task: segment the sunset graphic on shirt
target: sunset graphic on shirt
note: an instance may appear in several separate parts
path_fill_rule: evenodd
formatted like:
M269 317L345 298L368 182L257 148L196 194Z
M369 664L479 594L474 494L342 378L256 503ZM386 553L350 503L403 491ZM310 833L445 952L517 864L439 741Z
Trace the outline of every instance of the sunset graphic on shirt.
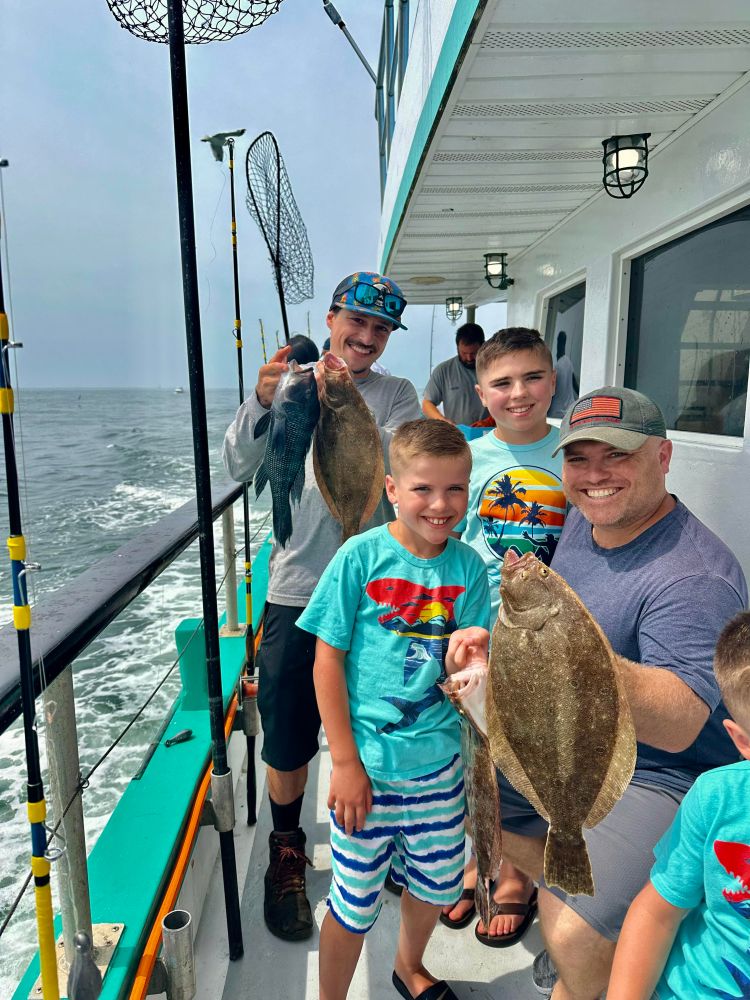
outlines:
M498 471L485 484L480 493L477 510L486 546L500 562L510 548L520 556L530 551L546 564L551 562L565 519L566 503L561 480L548 470L536 467L515 465Z

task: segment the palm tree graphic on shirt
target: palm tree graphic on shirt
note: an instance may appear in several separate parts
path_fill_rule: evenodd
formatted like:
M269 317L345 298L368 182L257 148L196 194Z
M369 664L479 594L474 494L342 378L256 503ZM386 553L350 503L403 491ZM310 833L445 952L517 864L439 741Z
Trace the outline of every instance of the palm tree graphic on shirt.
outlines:
M531 539L533 544L534 538L534 526L544 525L545 521L543 515L545 508L537 502L533 501L526 511L525 516L520 520L519 524L529 524L531 528Z
M522 498L526 493L526 488L522 486L520 481L513 482L508 474L505 474L498 479L494 481L487 491L486 495L493 498L489 505L490 512L494 508L499 508L503 511L504 517L501 530L498 536L493 523L493 531L498 539L502 539L510 515L516 507L523 511L527 511L530 507Z

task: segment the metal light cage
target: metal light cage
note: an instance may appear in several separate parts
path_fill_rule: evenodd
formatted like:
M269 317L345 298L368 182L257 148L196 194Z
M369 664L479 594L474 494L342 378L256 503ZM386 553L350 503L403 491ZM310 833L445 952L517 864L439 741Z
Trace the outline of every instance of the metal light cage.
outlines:
M622 136L613 136L603 142L603 184L606 191L612 198L623 199L629 198L642 187L648 175L648 139L652 133L644 133Z
M463 299L459 296L446 297L445 303L446 311L446 315L449 320L454 323L460 318L463 313Z
M188 44L199 44L230 39L259 25L278 10L282 0L183 0L184 41ZM168 0L107 0L109 8L120 25L141 39L159 43L167 43L169 39L168 26Z
M510 286L514 284L514 280L508 277L507 272L507 252L491 252L484 255L485 279L491 287L497 290L505 290Z

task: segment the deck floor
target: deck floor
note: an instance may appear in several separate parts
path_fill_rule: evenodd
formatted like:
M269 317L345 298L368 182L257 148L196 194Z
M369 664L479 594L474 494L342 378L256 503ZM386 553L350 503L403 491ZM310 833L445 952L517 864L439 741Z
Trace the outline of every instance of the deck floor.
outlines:
M209 899L196 938L198 1000L252 1000L257 997L266 1000L318 1000L318 930L326 911L325 901L330 881L330 855L326 804L330 759L326 746L312 764L301 823L308 837L308 854L315 866L308 873L308 895L314 908L316 929L309 941L289 943L276 939L265 927L262 911L263 878L267 863L267 843L271 825L267 796L264 789L256 827L247 827L244 804L238 811L235 839L241 892L245 955L239 962L227 962L226 931L220 869L216 868ZM539 996L531 982L530 969L534 954L542 948L536 922L522 942L508 949L490 949L475 940L472 924L457 932L439 924L427 951L426 965L434 975L447 979L460 1000L531 1000ZM399 898L386 893L379 920L367 938L349 995L352 1000L393 1000L397 995L390 979L398 931ZM263 771L260 764L259 785Z

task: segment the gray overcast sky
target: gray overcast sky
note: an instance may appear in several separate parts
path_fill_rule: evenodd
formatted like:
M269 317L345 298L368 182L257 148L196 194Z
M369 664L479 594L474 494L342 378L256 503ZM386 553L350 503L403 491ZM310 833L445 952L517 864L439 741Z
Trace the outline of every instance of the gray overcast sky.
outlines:
M11 161L3 176L15 339L25 342L18 359L20 387L173 386L187 383L167 46L140 41L118 25L104 0L25 0L0 7L0 156ZM373 84L342 35L325 14L321 0L284 0L278 13L254 30L228 42L188 47L190 121L205 371L209 388L236 385L226 163L216 163L201 135L243 127L248 131L235 148L245 380L252 385L261 357L257 318L262 316L270 344L281 321L269 261L257 229L245 208L244 158L250 140L265 129L275 132L308 233L315 263L315 299L290 309L291 328L305 333L308 308L313 338L320 344L327 332L323 321L333 287L348 272L376 267L379 208L378 166ZM411 307L404 314L409 333L394 333L383 362L421 387L428 376L430 307ZM377 63L383 7L381 0L337 0L338 9L372 65ZM434 363L453 354L453 329L439 306L435 318ZM480 311L490 333L502 322L503 306ZM4 273L7 309L10 313L8 274Z

